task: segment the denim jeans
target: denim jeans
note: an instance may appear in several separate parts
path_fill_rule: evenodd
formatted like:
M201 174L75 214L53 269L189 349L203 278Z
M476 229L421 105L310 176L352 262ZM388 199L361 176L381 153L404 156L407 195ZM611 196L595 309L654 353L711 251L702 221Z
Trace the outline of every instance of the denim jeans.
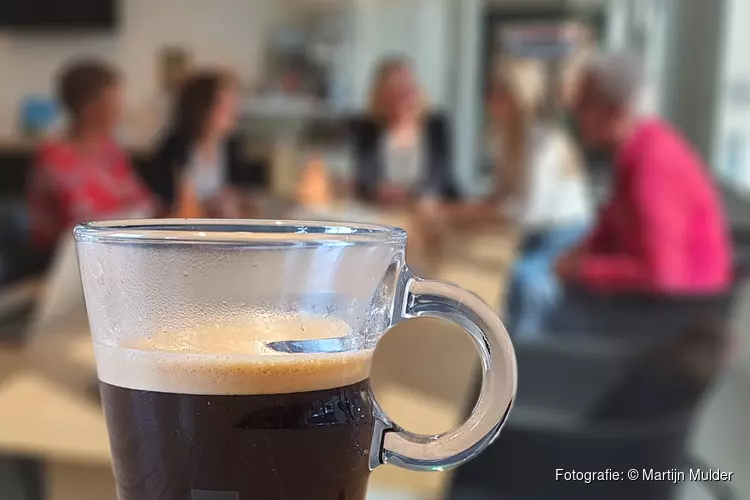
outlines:
M555 306L561 294L560 286L554 272L554 264L560 256L579 242L586 234L588 226L582 223L575 223L548 229L526 236L522 242L520 255L514 264L511 273L505 310L505 322L511 336L517 338L530 338L544 333L548 322L548 316Z

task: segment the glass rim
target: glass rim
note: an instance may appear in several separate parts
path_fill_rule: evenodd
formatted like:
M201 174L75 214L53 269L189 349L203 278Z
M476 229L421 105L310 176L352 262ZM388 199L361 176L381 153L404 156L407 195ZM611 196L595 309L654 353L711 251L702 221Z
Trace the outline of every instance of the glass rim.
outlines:
M228 244L249 247L255 246L264 247L282 244L309 246L386 245L405 244L407 232L399 227L375 224L319 221L261 219L127 219L84 222L75 226L73 232L76 242L136 244Z

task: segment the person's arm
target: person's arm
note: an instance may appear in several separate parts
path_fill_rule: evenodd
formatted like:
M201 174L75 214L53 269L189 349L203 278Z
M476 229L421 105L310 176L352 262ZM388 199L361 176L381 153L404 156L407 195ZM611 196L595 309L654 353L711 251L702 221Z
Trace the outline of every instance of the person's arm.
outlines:
M602 251L610 246L611 238L611 226L609 210L605 208L599 215L597 223L586 238L582 239L579 243L568 250L559 258L556 266L558 273L565 278L577 277L578 273L579 264L583 256L587 254L596 254L607 253ZM569 276L569 269L574 269L572 273L576 276Z
M29 213L31 236L32 243L41 248L51 248L55 243L64 223L61 203L59 198L58 185L53 166L49 163L51 159L43 151L38 154L29 177L29 186L27 190L27 205Z
M580 251L585 251L596 252L597 250L607 246L611 240L611 226L608 222L609 216L608 210L604 209L600 214L600 221L604 222L596 225L588 237L581 244L579 248Z
M188 175L183 174L175 176L176 181L175 190L176 196L171 216L177 218L201 218L206 217L206 213L198 198L192 179Z
M448 120L441 113L428 118L426 124L428 128L427 153L430 165L426 175L424 192L431 196L436 196L453 201L458 197L458 190L454 178L452 169L451 130Z
M351 123L352 155L354 162L354 171L353 190L356 197L367 201L374 201L377 197L379 173L377 154L378 132L377 125L366 119L353 119Z
M153 217L163 212L157 196L149 189L142 176L135 168L132 163L128 154L114 144L112 151L112 164L116 166L118 179L120 179L120 186L121 206L117 209L124 214L134 214L131 216L146 217Z
M182 171L187 160L187 152L188 148L184 141L176 134L169 134L161 142L152 158L149 166L143 173L142 178L149 189L157 196L168 211L173 211L176 204L179 192L178 188L180 184L177 178Z
M594 288L613 291L642 291L669 290L679 280L685 257L681 244L690 222L682 206L682 192L669 159L655 157L650 161L644 161L634 175L631 195L637 221L634 231L639 230L641 243L639 251L633 254L619 253L608 254L584 253L580 265L579 277L585 283Z

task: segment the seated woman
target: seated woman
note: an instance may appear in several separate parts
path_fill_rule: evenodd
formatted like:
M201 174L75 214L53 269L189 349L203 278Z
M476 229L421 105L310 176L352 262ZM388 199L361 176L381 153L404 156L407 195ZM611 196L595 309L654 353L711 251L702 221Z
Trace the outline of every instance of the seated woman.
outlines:
M704 161L689 142L667 123L658 119L643 116L637 104L643 90L641 62L626 54L597 55L587 62L574 108L581 139L586 146L608 152L614 172L611 193L586 241L564 255L556 264L558 274L566 286L566 292L550 319L550 328L557 333L573 335L607 335L661 339L673 333L693 315L691 306L675 311L664 303L719 297L732 290L734 278L732 247L720 194Z
M541 110L547 90L542 69L530 61L506 61L499 69L492 83L489 107L492 117L499 122L502 146L502 157L499 167L499 179L503 192L498 199L500 216L516 222L523 232L519 256L512 268L505 310L508 330L516 337L526 337L544 333L545 317L555 305L559 292L554 270L555 263L560 256L579 242L586 232L592 215L584 169L577 151L560 126L553 122L541 119Z
M122 116L123 100L120 79L116 71L105 63L92 60L71 63L63 72L58 82L59 99L68 115L70 125L61 137L46 141L39 149L30 180L28 199L32 239L39 249L51 250L60 235L77 223L88 220L137 216L153 216L156 206L155 199L133 170L127 156L116 143L114 135Z
M239 88L235 79L228 74L216 71L205 71L194 75L185 82L177 99L172 120L158 148L150 168L144 177L148 184L176 217L223 217L232 218L241 216L240 198L232 187L236 179L247 177L247 171L250 167L242 160L241 141L232 135L236 126L239 103Z
M442 116L429 113L423 95L418 87L410 65L405 59L394 58L383 61L376 72L369 116L355 121L353 133L355 168L354 188L356 196L364 200L385 204L402 204L416 198L451 198L457 196L451 170L450 137L447 122Z

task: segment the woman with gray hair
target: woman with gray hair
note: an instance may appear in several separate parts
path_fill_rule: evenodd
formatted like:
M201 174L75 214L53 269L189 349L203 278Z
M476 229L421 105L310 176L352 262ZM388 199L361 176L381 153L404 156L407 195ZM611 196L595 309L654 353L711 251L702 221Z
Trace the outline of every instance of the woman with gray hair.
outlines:
M639 62L628 54L597 55L587 66L575 107L575 112L581 140L586 146L606 151L613 159L613 183L610 196L587 240L558 261L556 268L561 279L571 286L552 317L551 324L556 331L575 333L625 332L629 335L667 329L647 314L621 312L622 297L636 295L650 301L661 298L708 296L725 292L732 283L732 252L721 201L709 170L695 149L672 127L661 119L642 116L638 109L641 75Z

